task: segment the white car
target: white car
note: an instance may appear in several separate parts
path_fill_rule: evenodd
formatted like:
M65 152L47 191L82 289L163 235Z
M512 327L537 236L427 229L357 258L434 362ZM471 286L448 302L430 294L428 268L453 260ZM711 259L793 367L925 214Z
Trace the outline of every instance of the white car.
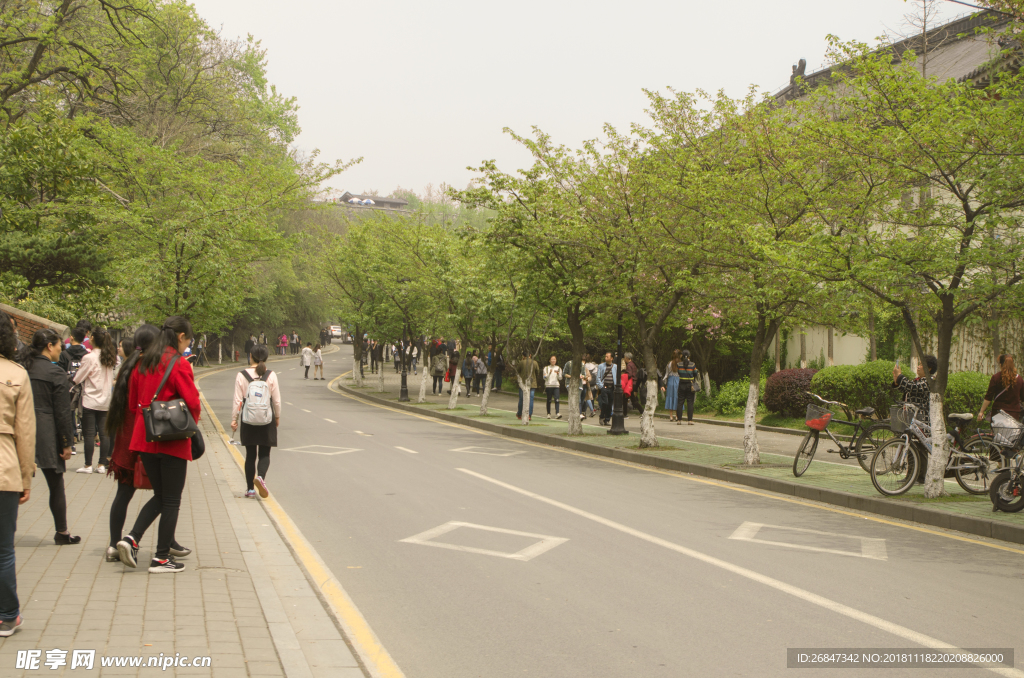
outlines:
M343 332L341 326L336 325L332 325L329 329L332 338L343 338Z

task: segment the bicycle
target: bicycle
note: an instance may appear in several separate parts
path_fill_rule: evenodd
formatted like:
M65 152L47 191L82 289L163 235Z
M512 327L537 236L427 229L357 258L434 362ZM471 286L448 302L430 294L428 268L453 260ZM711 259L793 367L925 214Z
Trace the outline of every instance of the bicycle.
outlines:
M993 506L993 512L1000 511L1015 513L1024 509L1024 454L1020 454L1024 439L1024 428L995 427L990 443L1006 465L998 471L992 483L989 493ZM1016 456L1016 462L1012 461Z
M870 465L870 474L874 487L884 496L896 496L904 494L917 482L921 468L921 459L927 459L932 447L930 426L917 420L918 407L909 403L891 407L890 427L897 436L887 441L875 452ZM952 433L946 435L952 446L945 470L945 476L953 475L960 487L970 494L979 495L988 493L993 465L987 441L974 437L965 445L960 435L960 426L974 419L970 413L949 414L947 418L952 425Z
M821 432L826 434L839 448L827 450L828 453L839 454L844 460L855 456L862 469L869 472L869 460L879 446L890 437L889 422L883 419L869 425L864 424L875 414L875 408L868 407L856 410L853 414L859 416L856 422L833 419L833 413L826 407L831 406L840 406L851 420L849 406L837 401L828 401L813 393L804 392L822 403L825 408L812 404L808 405L806 413L805 422L809 429L797 451L793 466L794 477L800 477L806 471L814 457ZM854 427L849 446L842 444L828 428L831 423L845 424Z

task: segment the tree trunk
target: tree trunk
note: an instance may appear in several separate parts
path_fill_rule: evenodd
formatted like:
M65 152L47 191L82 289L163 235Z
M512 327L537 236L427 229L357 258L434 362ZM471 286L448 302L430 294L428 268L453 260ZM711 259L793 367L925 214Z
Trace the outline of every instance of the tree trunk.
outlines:
M457 364L456 367L451 376L451 392L447 408L449 410L453 410L457 407L460 394L460 381L457 376L460 368Z
M1000 333L999 316L993 307L990 318L993 357L994 361L994 370L998 371L1002 368L999 364L999 357L1002 352L1002 345Z
M800 352L799 363L801 369L807 369L807 355L806 336L806 332L804 328L800 328Z
M523 401L522 420L524 426L528 426L530 422L530 409L529 404L530 390L527 384L522 379L517 372L516 376L520 391L521 397Z
M829 367L834 366L834 329L830 325L827 330L827 348L828 352L827 359L827 364Z
M481 396L480 411L480 415L484 416L488 414L487 405L489 394L493 380L494 373L493 366L488 366L488 371L485 379L484 390Z
M781 371L781 328L776 331L775 338L775 373Z
M648 340L643 347L645 366L648 374L647 385L647 396L640 419L640 437L639 448L658 447L658 440L654 424L657 405L658 382L657 377L657 363L653 347ZM651 378L652 371L651 366L653 366L654 379ZM644 335L654 334L652 332L648 332ZM638 385L634 384L634 389L638 388Z
M706 395L710 398L711 394L711 384L709 375L706 369L702 374L704 385L704 391Z
M755 465L760 463L760 453L757 439L756 418L759 396L761 366L768 343L768 338L774 335L781 323L781 318L768 322L764 315L760 315L752 349L749 376L749 387L744 419L744 463L748 465Z
M873 361L877 360L877 343L874 310L870 309L868 317L869 340L870 352L870 360Z
M430 359L425 357L427 353L425 344L420 348L420 356L422 371L422 375L420 385L419 394L417 399L417 403L422 403L426 402L425 390L428 383L431 379L431 370Z
M378 392L383 393L384 391L384 370L383 365L384 363L382 359L378 364Z
M572 356L571 360L572 370L572 375L565 375L568 394L568 436L581 436L583 431L580 408L581 381L580 376L582 372L584 345L584 333L581 321L579 305L576 305L568 310L567 319L571 334L571 344Z
M223 339L222 337L218 337L218 365L222 364L222 355Z
M363 387L363 381L361 369L362 353L363 348L362 343L362 332L360 327L357 323L353 337L353 380L356 387Z
M943 398L948 380L949 362L952 345L953 323L954 313L952 296L942 297L942 315L941 322L937 323L937 345L936 356L938 363L938 369L932 384L932 390L929 401L930 409L932 451L930 455L925 480L924 494L927 499L947 496L944 479L946 466L950 455L950 449L947 438L943 407Z

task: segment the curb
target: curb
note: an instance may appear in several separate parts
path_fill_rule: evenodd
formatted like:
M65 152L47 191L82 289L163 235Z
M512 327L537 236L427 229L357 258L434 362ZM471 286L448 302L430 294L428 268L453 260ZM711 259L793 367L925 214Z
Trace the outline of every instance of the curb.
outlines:
M1024 545L1024 523L1017 525L955 514L907 503L808 486L788 481L752 475L718 467L657 457L639 452L605 447L581 441L563 439L519 428L471 420L466 418L387 400L353 390L339 383L336 387L346 394L365 400L383 404L396 409L420 414L505 436L615 459L737 484L763 490L902 520Z

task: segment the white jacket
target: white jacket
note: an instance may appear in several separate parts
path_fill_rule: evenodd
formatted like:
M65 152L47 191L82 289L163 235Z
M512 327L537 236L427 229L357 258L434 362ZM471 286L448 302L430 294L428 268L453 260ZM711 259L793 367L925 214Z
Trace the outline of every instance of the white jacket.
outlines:
M307 367L313 365L313 350L308 346L302 349L301 358L301 366Z
M114 367L103 367L100 362L100 350L94 350L82 357L81 364L74 378L74 384L83 384L82 406L88 409L100 411L107 411L110 405L114 380Z

